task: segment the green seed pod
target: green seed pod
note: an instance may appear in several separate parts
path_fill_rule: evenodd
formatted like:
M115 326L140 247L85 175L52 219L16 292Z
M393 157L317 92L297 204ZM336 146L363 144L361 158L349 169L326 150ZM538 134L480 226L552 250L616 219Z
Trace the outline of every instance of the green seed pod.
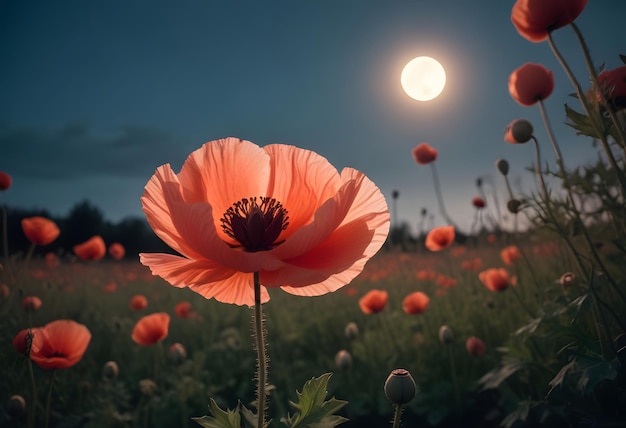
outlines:
M26 404L24 398L20 395L12 395L7 402L6 407L7 413L13 417L17 417L21 416L24 412L26 408Z
M503 176L507 176L509 171L509 162L504 159L498 159L496 162L496 166L499 171Z
M103 370L103 378L110 381L116 379L119 373L119 369L118 364L114 361L109 361L104 365Z
M507 207L508 211L514 214L516 214L520 211L522 202L516 199L512 199L507 202Z
M439 339L441 343L448 344L452 343L454 337L452 329L446 325L442 325L439 330Z
M390 374L384 384L384 389L386 397L393 403L397 405L403 405L409 403L414 397L416 393L416 384L410 373L406 369L394 369Z

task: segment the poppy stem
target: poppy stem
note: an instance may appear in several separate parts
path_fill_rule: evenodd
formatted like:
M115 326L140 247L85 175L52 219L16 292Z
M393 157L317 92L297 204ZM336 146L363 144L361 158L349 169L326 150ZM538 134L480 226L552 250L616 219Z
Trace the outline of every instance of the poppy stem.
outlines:
M32 428L34 424L37 405L37 391L34 373L32 360L28 356L28 366L31 384L32 390L32 406L31 411L28 418L28 428Z
M259 272L254 272L254 292L255 304L254 308L255 328L257 355L257 412L257 428L265 428L266 393L267 373L266 345L265 342L265 335L261 299L261 288Z
M401 414L403 409L401 404L396 404L395 407L394 415L392 424L392 428L399 428L400 426Z
M436 194L437 195L440 213L447 223L455 227L455 229L459 229L456 225L451 219L448 214L445 208L443 200L442 193L436 168L435 164L436 163L432 162L430 163L433 176L433 180Z
M11 277L8 271L10 269L9 262L8 237L8 229L7 210L4 204L2 207L2 231L3 251L5 263L4 267L7 271L8 272L7 276Z
M53 370L51 374L49 385L45 411L45 417L44 428L48 428L51 403L53 386L55 377L55 371Z

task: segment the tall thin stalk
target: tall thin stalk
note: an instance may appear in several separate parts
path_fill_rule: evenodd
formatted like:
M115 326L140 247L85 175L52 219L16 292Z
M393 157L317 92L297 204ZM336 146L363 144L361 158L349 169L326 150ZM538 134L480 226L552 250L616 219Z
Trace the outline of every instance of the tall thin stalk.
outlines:
M430 163L433 176L433 180L436 194L437 195L440 213L447 223L451 225L455 226L455 229L459 229L449 216L446 210L444 205L442 193L439 181L438 174L436 169L435 162Z
M257 428L265 428L266 395L267 373L267 363L265 337L264 322L262 310L261 295L261 286L258 272L254 272L254 293L255 297L254 318L257 354L257 408L258 412L257 417Z

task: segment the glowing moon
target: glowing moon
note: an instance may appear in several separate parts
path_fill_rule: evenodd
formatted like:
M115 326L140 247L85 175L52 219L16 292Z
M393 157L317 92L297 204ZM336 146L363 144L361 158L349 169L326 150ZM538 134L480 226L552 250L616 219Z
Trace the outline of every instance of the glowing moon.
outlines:
M409 97L419 101L428 101L434 99L443 91L446 81L446 75L443 66L437 61L430 57L422 56L413 59L405 66L401 74L401 83L402 87Z

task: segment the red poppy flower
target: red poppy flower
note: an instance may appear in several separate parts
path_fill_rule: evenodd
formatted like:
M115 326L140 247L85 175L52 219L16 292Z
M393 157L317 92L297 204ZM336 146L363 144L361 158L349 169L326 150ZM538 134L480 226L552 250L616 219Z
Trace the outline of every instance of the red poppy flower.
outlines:
M438 151L426 143L421 143L411 151L415 160L418 164L425 165L430 163L436 160L438 155Z
M39 310L42 305L42 301L39 297L35 296L28 296L24 297L21 304L23 309L24 310L28 312L36 311Z
M106 246L102 238L98 235L97 235L84 242L73 247L74 253L81 259L86 261L93 260L98 260L104 257L106 253Z
M175 313L178 317L183 318L189 318L192 312L190 302L186 301L184 301L177 304L176 303L175 309Z
M403 300L403 308L404 312L411 315L415 314L419 314L425 312L429 305L430 298L423 292L418 291L410 294L406 296Z
M532 106L537 102L545 99L550 96L554 88L554 79L552 71L540 64L530 63L526 63L511 73L508 83L510 96L522 106Z
M381 312L386 306L388 299L388 292L384 290L373 289L366 293L359 301L359 306L364 314L371 314Z
M424 281L431 281L437 278L437 272L432 269L422 269L417 271L416 275L416 279Z
M321 295L341 288L359 274L368 260L381 248L389 232L390 217L385 198L378 188L364 174L347 167L340 174L326 159L311 151L280 144L259 147L248 141L228 138L207 143L188 157L179 174L175 174L169 164L159 167L146 186L141 201L147 220L157 235L183 256L164 254L140 254L140 261L175 287L187 287L207 298L215 298L221 302L253 306L254 302L253 272L258 272L262 286L262 303L270 299L266 288L280 288L292 294L307 296Z
M504 248L500 251L500 256L504 264L508 265L512 265L518 260L522 258L522 254L517 246L512 245Z
M142 295L138 294L139 295L134 295L131 299L129 303L129 307L134 310L138 310L137 311L145 309L148 305L148 301L146 297Z
M448 288L455 287L457 284L457 280L453 278L442 274L437 276L437 281L436 281L438 286L444 288Z
M587 4L587 0L517 0L512 9L511 18L512 22L520 35L528 40L532 42L540 42L546 39L551 31L561 28L573 22L580 14Z
M598 75L598 80L600 87L604 94L606 99L617 109L626 108L626 65L613 69L604 71Z
M8 173L1 171L0 172L0 191L2 191L6 190L10 188L12 184L12 178Z
M28 355L33 338L35 334L35 329L28 329L28 328L20 331L13 339L12 344L15 350L19 353L23 355Z
M442 250L446 248L454 242L455 236L455 230L454 226L443 226L441 227L437 227L433 229L428 233L426 237L425 244L426 248L433 252L437 252Z
M108 252L111 257L116 260L120 260L124 257L125 253L125 249L122 244L116 242L111 244L108 249Z
M485 270L479 273L479 279L483 284L487 288L491 291L495 292L504 290L510 285L514 285L516 281L514 277L511 277L509 273L506 269L500 268L493 268Z
M168 334L170 319L169 314L162 312L158 313L155 313L142 317L136 324L133 329L131 337L134 342L143 346L149 346L163 340Z
M476 258L468 260L463 261L461 265L461 269L468 271L479 271L482 266L482 259L478 257L476 257Z
M79 362L82 358L89 344L91 338L91 334L87 327L72 320L58 320L47 324L43 327L37 329L32 341L32 345L30 355L31 360L44 369L68 368Z
M45 256L45 260L46 266L50 267L48 268L53 268L57 267L60 263L58 258L56 254L52 252L48 252Z
M472 204L475 208L480 209L484 208L486 205L486 204L485 200L480 197L474 197L472 200Z
M484 355L487 349L486 345L481 339L477 337L471 336L466 341L466 347L467 351L470 356L478 357Z
M46 218L38 216L33 217L25 218L21 220L21 225L24 233L28 240L35 245L44 246L49 244L55 240L61 232L55 222Z

